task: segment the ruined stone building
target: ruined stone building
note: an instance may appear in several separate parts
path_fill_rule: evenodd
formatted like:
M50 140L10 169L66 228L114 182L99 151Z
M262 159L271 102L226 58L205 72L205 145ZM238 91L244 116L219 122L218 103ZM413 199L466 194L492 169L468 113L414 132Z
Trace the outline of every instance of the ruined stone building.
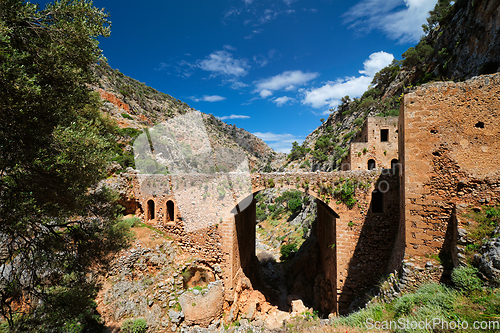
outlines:
M500 204L500 74L479 76L466 82L449 82L428 84L418 87L404 96L399 117L367 118L361 133L352 142L347 160L351 171L303 173L251 174L252 194L269 187L297 189L316 198L318 203L317 235L320 252L316 276L309 276L308 268L304 267L305 281L309 281L323 296L303 295L306 300L317 301L322 312L345 313L359 290L367 286L374 285L386 274L400 269L403 259L414 258L416 262L428 260L427 255L448 253L456 257L457 204L463 207ZM208 265L220 265L223 269L214 273L224 282L226 301L230 303L237 299L238 283L244 276L252 277L255 260L255 200L244 209L234 209L235 215L191 233L186 232L171 183L171 176L161 176L164 187L159 191L140 191L138 186L133 186L134 197L142 208L147 223L161 226L166 232L179 240L193 255L201 258ZM338 196L348 179L356 184L355 204L349 207ZM223 199L192 191L190 203L192 207L203 200L208 203ZM235 207L238 203L227 196L224 200ZM193 182L193 188L204 188L201 184Z
M368 117L365 122L361 131L353 139L350 145L349 153L346 159L342 164L342 170L370 170L378 168L387 169L391 169L398 161L398 117Z

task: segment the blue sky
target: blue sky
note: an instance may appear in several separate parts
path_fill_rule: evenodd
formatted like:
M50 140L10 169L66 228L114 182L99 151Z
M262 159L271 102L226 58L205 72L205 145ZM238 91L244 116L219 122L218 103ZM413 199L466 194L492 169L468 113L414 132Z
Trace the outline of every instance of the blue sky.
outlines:
M197 110L217 116L260 137L276 150L288 152L293 141L301 141L320 124L320 118L327 118L330 109L336 106L342 96L359 97L368 87L375 72L382 68L418 42L427 13L434 7L436 0L367 0L355 1L321 0L310 1L300 0L199 0L169 1L95 0L94 5L109 12L112 23L111 36L102 40L100 45L111 67L158 90L178 98ZM42 5L49 1L39 1Z

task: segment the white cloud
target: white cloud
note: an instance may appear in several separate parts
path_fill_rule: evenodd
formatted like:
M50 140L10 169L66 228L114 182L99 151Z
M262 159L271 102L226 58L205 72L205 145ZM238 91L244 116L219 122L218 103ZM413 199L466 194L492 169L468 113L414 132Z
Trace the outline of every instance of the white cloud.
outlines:
M340 102L341 98L347 95L351 97L358 97L362 95L370 84L376 72L392 62L394 57L390 54L382 51L370 55L368 59L364 61L364 70L359 71L362 75L358 77L348 77L334 81L329 81L321 87L302 91L306 94L302 101L303 104L309 104L315 108L321 108L326 106L331 107L337 106Z
M363 64L364 66L364 70L359 71L359 73L372 77L380 70L392 62L395 57L391 54L383 51L379 51L381 52L372 53L367 60L365 60Z
M248 61L245 59L237 59L233 58L233 55L224 50L220 50L222 51L217 51L211 54L205 59L199 62L198 66L203 70L213 72L212 76L222 75L239 77L246 75L249 68Z
M285 153L289 153L291 149L293 141L301 142L303 139L294 136L294 135L286 133L282 134L278 134L270 132L263 133L259 132L251 133L260 138L268 144L272 148L276 151Z
M231 88L236 90L239 89L246 87L250 86L249 85L239 81L233 78L231 78L224 82L225 83L229 83L231 84Z
M261 68L262 67L266 66L269 62L269 60L265 57L261 55L257 56L253 56L253 61L258 64Z
M207 102L216 102L225 100L226 98L221 96L215 95L210 95L212 96L206 95L205 94L202 98L190 97L190 99L196 102L204 101Z
M254 1L252 0L243 0L245 4L245 5L249 5Z
M229 116L217 117L217 118L221 120L232 119L249 119L250 117L251 116L241 115L235 115L233 114Z
M263 32L263 29L256 29L258 30L253 30L250 34L244 37L244 39L250 39L254 37L252 36L259 34Z
M269 96L268 92L279 90L284 88L288 91L293 89L306 83L318 77L320 73L305 73L300 70L294 71L286 71L281 74L258 81L254 82L256 88L254 92L258 92L262 95L263 92Z
M153 69L155 70L160 71L166 70L169 66L168 64L161 62L160 62L157 68Z
M223 46L223 48L231 51L235 51L236 49L236 48L230 45L227 44Z
M373 78L362 76L360 77L349 77L344 79L340 79L334 82L328 82L320 88L317 88L306 91L305 96L302 102L304 104L309 104L315 108L320 108L326 105L333 107L340 104L340 100L343 96L348 95L352 97L359 96L366 90Z
M223 23L232 16L237 16L241 14L242 11L243 10L238 8L232 7L230 9L225 12L224 17L222 21Z
M274 93L273 92L267 89L264 89L259 92L261 93L259 93L262 98L265 98L270 96Z
M265 9L264 12L259 19L259 23L262 24L263 24L274 19L278 16L278 12L274 11L270 9Z
M278 107L280 107L288 102L292 102L296 100L287 96L281 96L283 97L276 98L272 100Z
M363 31L370 31L375 29L383 31L389 38L397 40L400 42L417 42L422 34L422 24L426 23L426 19L429 11L433 9L437 1L435 0L364 0L350 8L348 12L343 15L346 23L350 23L350 27Z

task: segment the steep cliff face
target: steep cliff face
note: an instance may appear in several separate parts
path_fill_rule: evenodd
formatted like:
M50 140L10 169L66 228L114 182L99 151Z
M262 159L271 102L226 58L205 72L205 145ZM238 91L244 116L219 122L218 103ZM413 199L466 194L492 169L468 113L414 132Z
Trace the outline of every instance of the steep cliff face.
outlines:
M158 91L119 72L110 68L105 62L95 67L95 71L99 79L98 86L94 87L99 94L104 103L102 110L115 120L120 128L133 129L131 133L137 135L144 129L172 118L195 110L185 103L166 94ZM236 148L241 149L246 153L250 169L263 170L266 165L278 155L263 141L247 131L233 125L229 125L211 115L203 114L203 119L206 130L213 148ZM131 152L131 145L134 135L130 135L121 139L124 150Z
M449 57L439 57L439 53L435 54L430 61L435 67L441 66L444 76L453 80L462 80L483 74L491 74L500 71L500 3L496 0L458 0L454 6L454 13L450 22L436 31L436 41L434 49L446 53Z
M495 73L500 70L500 5L498 0L459 0L450 7L449 11L421 40L418 45L403 54L403 60L395 62L377 73L370 89L365 92L362 97L351 100L348 96L342 99L342 104L335 108L323 124L307 136L302 146L294 146L281 170L331 171L339 168L342 160L347 156L349 144L354 136L360 131L365 119L369 116L398 116L402 94L409 91L411 87L432 81L453 80L458 81L465 80L478 75Z

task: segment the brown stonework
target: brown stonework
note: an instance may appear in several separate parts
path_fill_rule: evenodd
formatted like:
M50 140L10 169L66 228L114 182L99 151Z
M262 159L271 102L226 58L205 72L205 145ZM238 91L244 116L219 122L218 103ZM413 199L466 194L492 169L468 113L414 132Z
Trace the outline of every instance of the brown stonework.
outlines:
M500 74L478 77L466 82L447 82L424 85L405 95L399 120L400 134L400 160L402 164L401 185L402 213L400 219L401 229L405 229L404 236L407 256L421 257L425 254L451 252L453 248L453 234L456 227L452 225L453 208L459 203L465 204L496 203L500 201L500 170L498 160L500 153L500 104L498 98L500 94Z
M346 313L352 301L361 289L375 285L384 275L400 268L405 256L420 261L427 261L426 255L450 252L452 258L456 239L457 208L500 203L500 169L498 159L500 155L500 73L457 83L450 82L429 84L417 88L404 97L399 118L368 118L364 128L350 148L349 162L354 170L337 172L281 173L251 174L252 194L271 187L299 190L318 199L318 219L316 231L319 248L319 260L325 293L331 295L332 304L322 304L329 312ZM158 186L149 186L142 175L134 175L128 180L133 188L133 197L139 206L137 210L145 222L163 230L178 241L182 249L207 264L220 266L218 277L224 281L225 300L234 305L238 281L253 276L252 266L255 262L255 201L236 215L223 219L216 225L206 225L193 232L188 232L175 200L171 176L154 176L148 180ZM356 203L350 208L332 191L348 179L359 184L355 191ZM148 200L155 201L154 219L147 221ZM366 171L369 158L376 161L376 170ZM174 204L173 222L167 207L169 201ZM400 168L390 169L392 160L399 160ZM228 203L240 204L233 197ZM387 141L382 141L380 136L387 136ZM197 179L185 180L197 184ZM215 195L208 200L218 200ZM193 197L192 206L198 200Z
M398 159L398 117L368 117L364 123L362 131L356 135L353 139L349 149L349 155L343 163L342 170L368 170L368 161L373 160L375 163L375 168L391 168L391 161Z

